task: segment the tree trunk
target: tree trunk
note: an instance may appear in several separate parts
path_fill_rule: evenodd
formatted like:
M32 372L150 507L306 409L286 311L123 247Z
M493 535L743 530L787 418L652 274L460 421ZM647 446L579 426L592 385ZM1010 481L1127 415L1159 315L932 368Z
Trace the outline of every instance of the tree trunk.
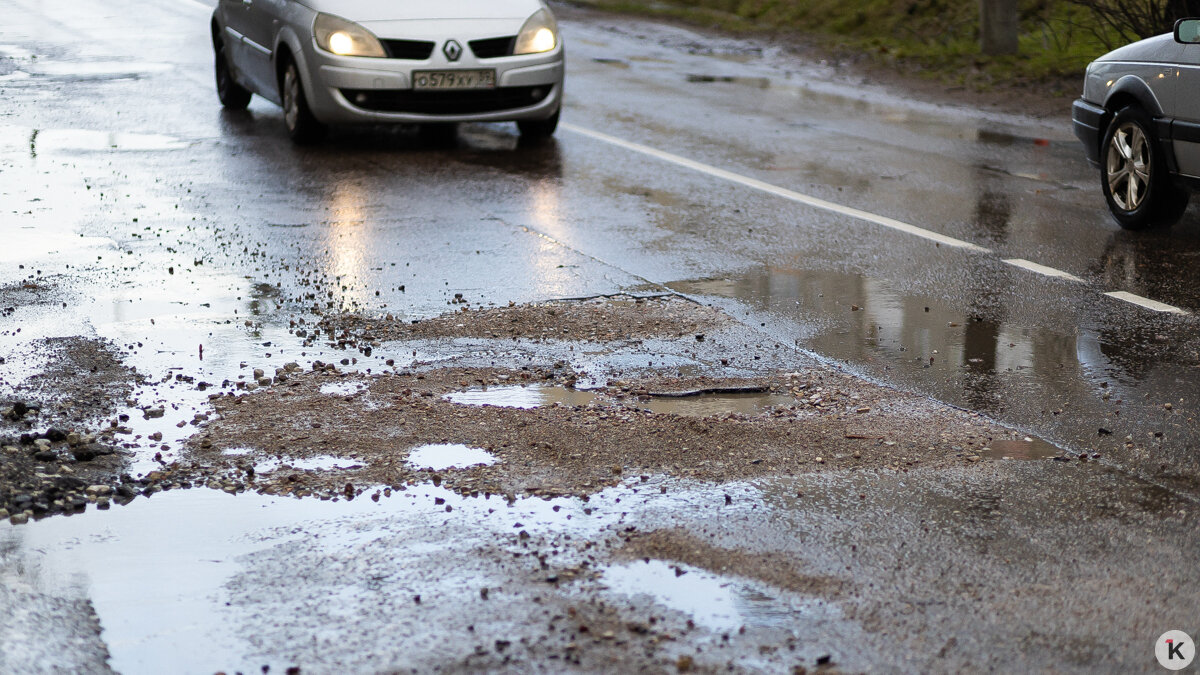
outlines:
M1017 0L980 0L980 11L981 19L980 30L981 50L986 55L1007 55L1016 54L1018 50L1018 41L1019 25L1017 7ZM1191 0L1173 0L1172 1L1188 2Z

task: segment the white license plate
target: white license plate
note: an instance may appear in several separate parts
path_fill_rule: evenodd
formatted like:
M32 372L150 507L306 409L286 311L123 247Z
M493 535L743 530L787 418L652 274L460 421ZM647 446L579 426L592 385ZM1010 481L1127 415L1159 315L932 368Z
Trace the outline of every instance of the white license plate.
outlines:
M473 89L488 89L495 88L495 70L482 70L423 71L413 72L413 88L417 90L450 90Z

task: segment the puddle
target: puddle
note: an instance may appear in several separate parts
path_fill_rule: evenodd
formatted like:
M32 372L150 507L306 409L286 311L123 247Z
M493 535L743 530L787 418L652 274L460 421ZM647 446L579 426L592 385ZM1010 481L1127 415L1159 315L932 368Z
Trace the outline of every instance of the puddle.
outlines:
M51 518L20 526L0 525L0 585L21 590L23 601L36 602L38 597L87 602L97 616L113 670L128 674L174 672L231 672L269 665L272 672L285 672L297 652L283 644L290 637L281 625L330 637L342 646L322 644L328 656L304 667L319 672L373 672L393 669L387 656L354 664L354 659L371 659L378 646L361 650L353 611L383 622L371 625L404 625L414 643L436 645L437 653L421 654L418 659L468 658L474 643L454 615L436 614L438 607L470 606L489 577L467 569L458 575L444 569L448 554L460 565L487 565L461 553L515 538L516 528L555 537L564 531L585 539L616 523L622 509L612 500L630 496L628 490L615 488L586 506L574 499L525 499L508 506L499 496L469 498L426 484L378 500L303 500L246 493L234 496L208 489L174 490L103 511L92 509L79 515ZM22 651L25 640L5 644L6 663L22 663L31 653ZM379 598L411 598L417 591L436 601L425 605L388 601L381 610ZM463 652L447 658L446 634L460 638ZM68 662L56 670L80 672ZM316 626L304 625L310 609Z
M1025 440L998 440L992 442L980 452L980 456L986 459L1009 460L1045 460L1063 455L1063 450L1046 441L1027 437Z
M464 405L505 407L527 409L548 406L558 403L567 406L585 405L592 402L596 397L595 393L559 387L551 387L536 385L529 386L507 386L448 393L443 398L452 402Z
M162 63L106 61L78 62L59 61L61 62L40 61L29 69L40 75L59 77L101 78L133 78L150 74L167 72L173 69L172 64Z
M754 320L790 333L784 339L812 352L886 377L918 384L923 391L954 404L993 414L1019 408L1059 410L1062 400L1087 400L1113 390L1100 388L1101 382L1131 383L1131 371L1120 362L1145 349L1136 334L1103 326L1057 331L1019 304L997 304L992 288L1018 288L1032 294L1041 293L1039 280L1018 270L982 268L962 291L968 301L978 297L990 302L977 310L959 308L939 297L912 294L886 280L845 272L768 267L739 278L690 280L668 284L670 288L686 295L733 299L737 305L716 303L739 317L749 311L762 313ZM1184 391L1162 397L1186 397Z
M460 444L430 444L413 449L409 454L408 464L418 469L444 470L453 468L460 469L481 465L488 466L497 462L496 458L485 450Z
M0 57L18 60L28 60L34 58L34 53L20 46L9 44L0 44Z
M320 389L320 393L326 395L350 396L365 390L367 385L359 382L341 382L337 383L329 383L321 385Z
M652 596L656 602L688 615L695 623L715 631L735 631L744 626L766 626L789 627L797 614L803 611L764 593L748 583L726 577L720 577L690 566L671 564L656 559L611 567L604 572L601 580L611 591L633 597L644 595Z
M690 83L734 83L761 89L767 89L771 87L771 81L765 77L722 76L693 74L687 74L686 81Z
M108 131L81 129L37 129L20 126L0 125L0 149L25 149L33 158L40 154L67 152L110 151L165 151L187 149L189 142L167 135L117 131Z
M656 413L665 413L693 417L703 417L734 413L755 415L777 406L795 405L796 401L791 395L766 392L750 392L746 393L708 393L691 396L678 397L668 396L653 396L649 402L639 402L638 406Z
M260 462L254 465L255 472L259 474L269 473L286 467L295 470L327 471L336 469L343 470L360 468L364 465L356 460L330 456L319 456L310 458L296 459L273 459Z
M31 147L33 152L68 152L91 151L167 151L188 148L188 142L167 135L85 130L61 129L63 130L39 130L35 142L31 140Z

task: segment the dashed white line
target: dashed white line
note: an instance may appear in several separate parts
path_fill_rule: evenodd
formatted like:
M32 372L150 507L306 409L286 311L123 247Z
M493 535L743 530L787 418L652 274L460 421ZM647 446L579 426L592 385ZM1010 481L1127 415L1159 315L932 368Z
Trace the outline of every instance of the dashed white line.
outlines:
M897 220L839 204L770 184L760 180L715 167L658 149L629 141L598 131L568 123L561 123L559 128L679 166L819 209L865 221L932 241L976 253L994 253L989 249ZM1189 316L1186 310L1123 291L1114 291L1104 295L1155 311ZM1011 258L1002 262L1042 275L1085 285L1084 280L1067 272L1019 258Z
M1017 258L1003 260L1006 263L1039 274L1049 277L1062 279L1078 283L1084 283L1083 279L1069 273L1050 267L1045 266L1028 260Z
M677 155L572 124L562 123L560 127L571 132L586 136L689 169L804 204L811 207L869 222L949 246L977 253L992 253L989 249L887 217L845 206L767 183L763 181L708 165Z
M1127 292L1124 291L1106 292L1107 296L1149 309L1158 312L1185 315L1190 314L1186 310Z

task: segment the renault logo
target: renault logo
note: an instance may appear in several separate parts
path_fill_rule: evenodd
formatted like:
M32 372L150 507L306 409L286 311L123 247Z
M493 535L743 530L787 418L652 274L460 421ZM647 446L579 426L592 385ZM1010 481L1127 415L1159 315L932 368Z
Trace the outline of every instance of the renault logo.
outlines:
M457 61L462 54L463 50L460 44L453 40L449 40L444 44L443 52L449 61Z

